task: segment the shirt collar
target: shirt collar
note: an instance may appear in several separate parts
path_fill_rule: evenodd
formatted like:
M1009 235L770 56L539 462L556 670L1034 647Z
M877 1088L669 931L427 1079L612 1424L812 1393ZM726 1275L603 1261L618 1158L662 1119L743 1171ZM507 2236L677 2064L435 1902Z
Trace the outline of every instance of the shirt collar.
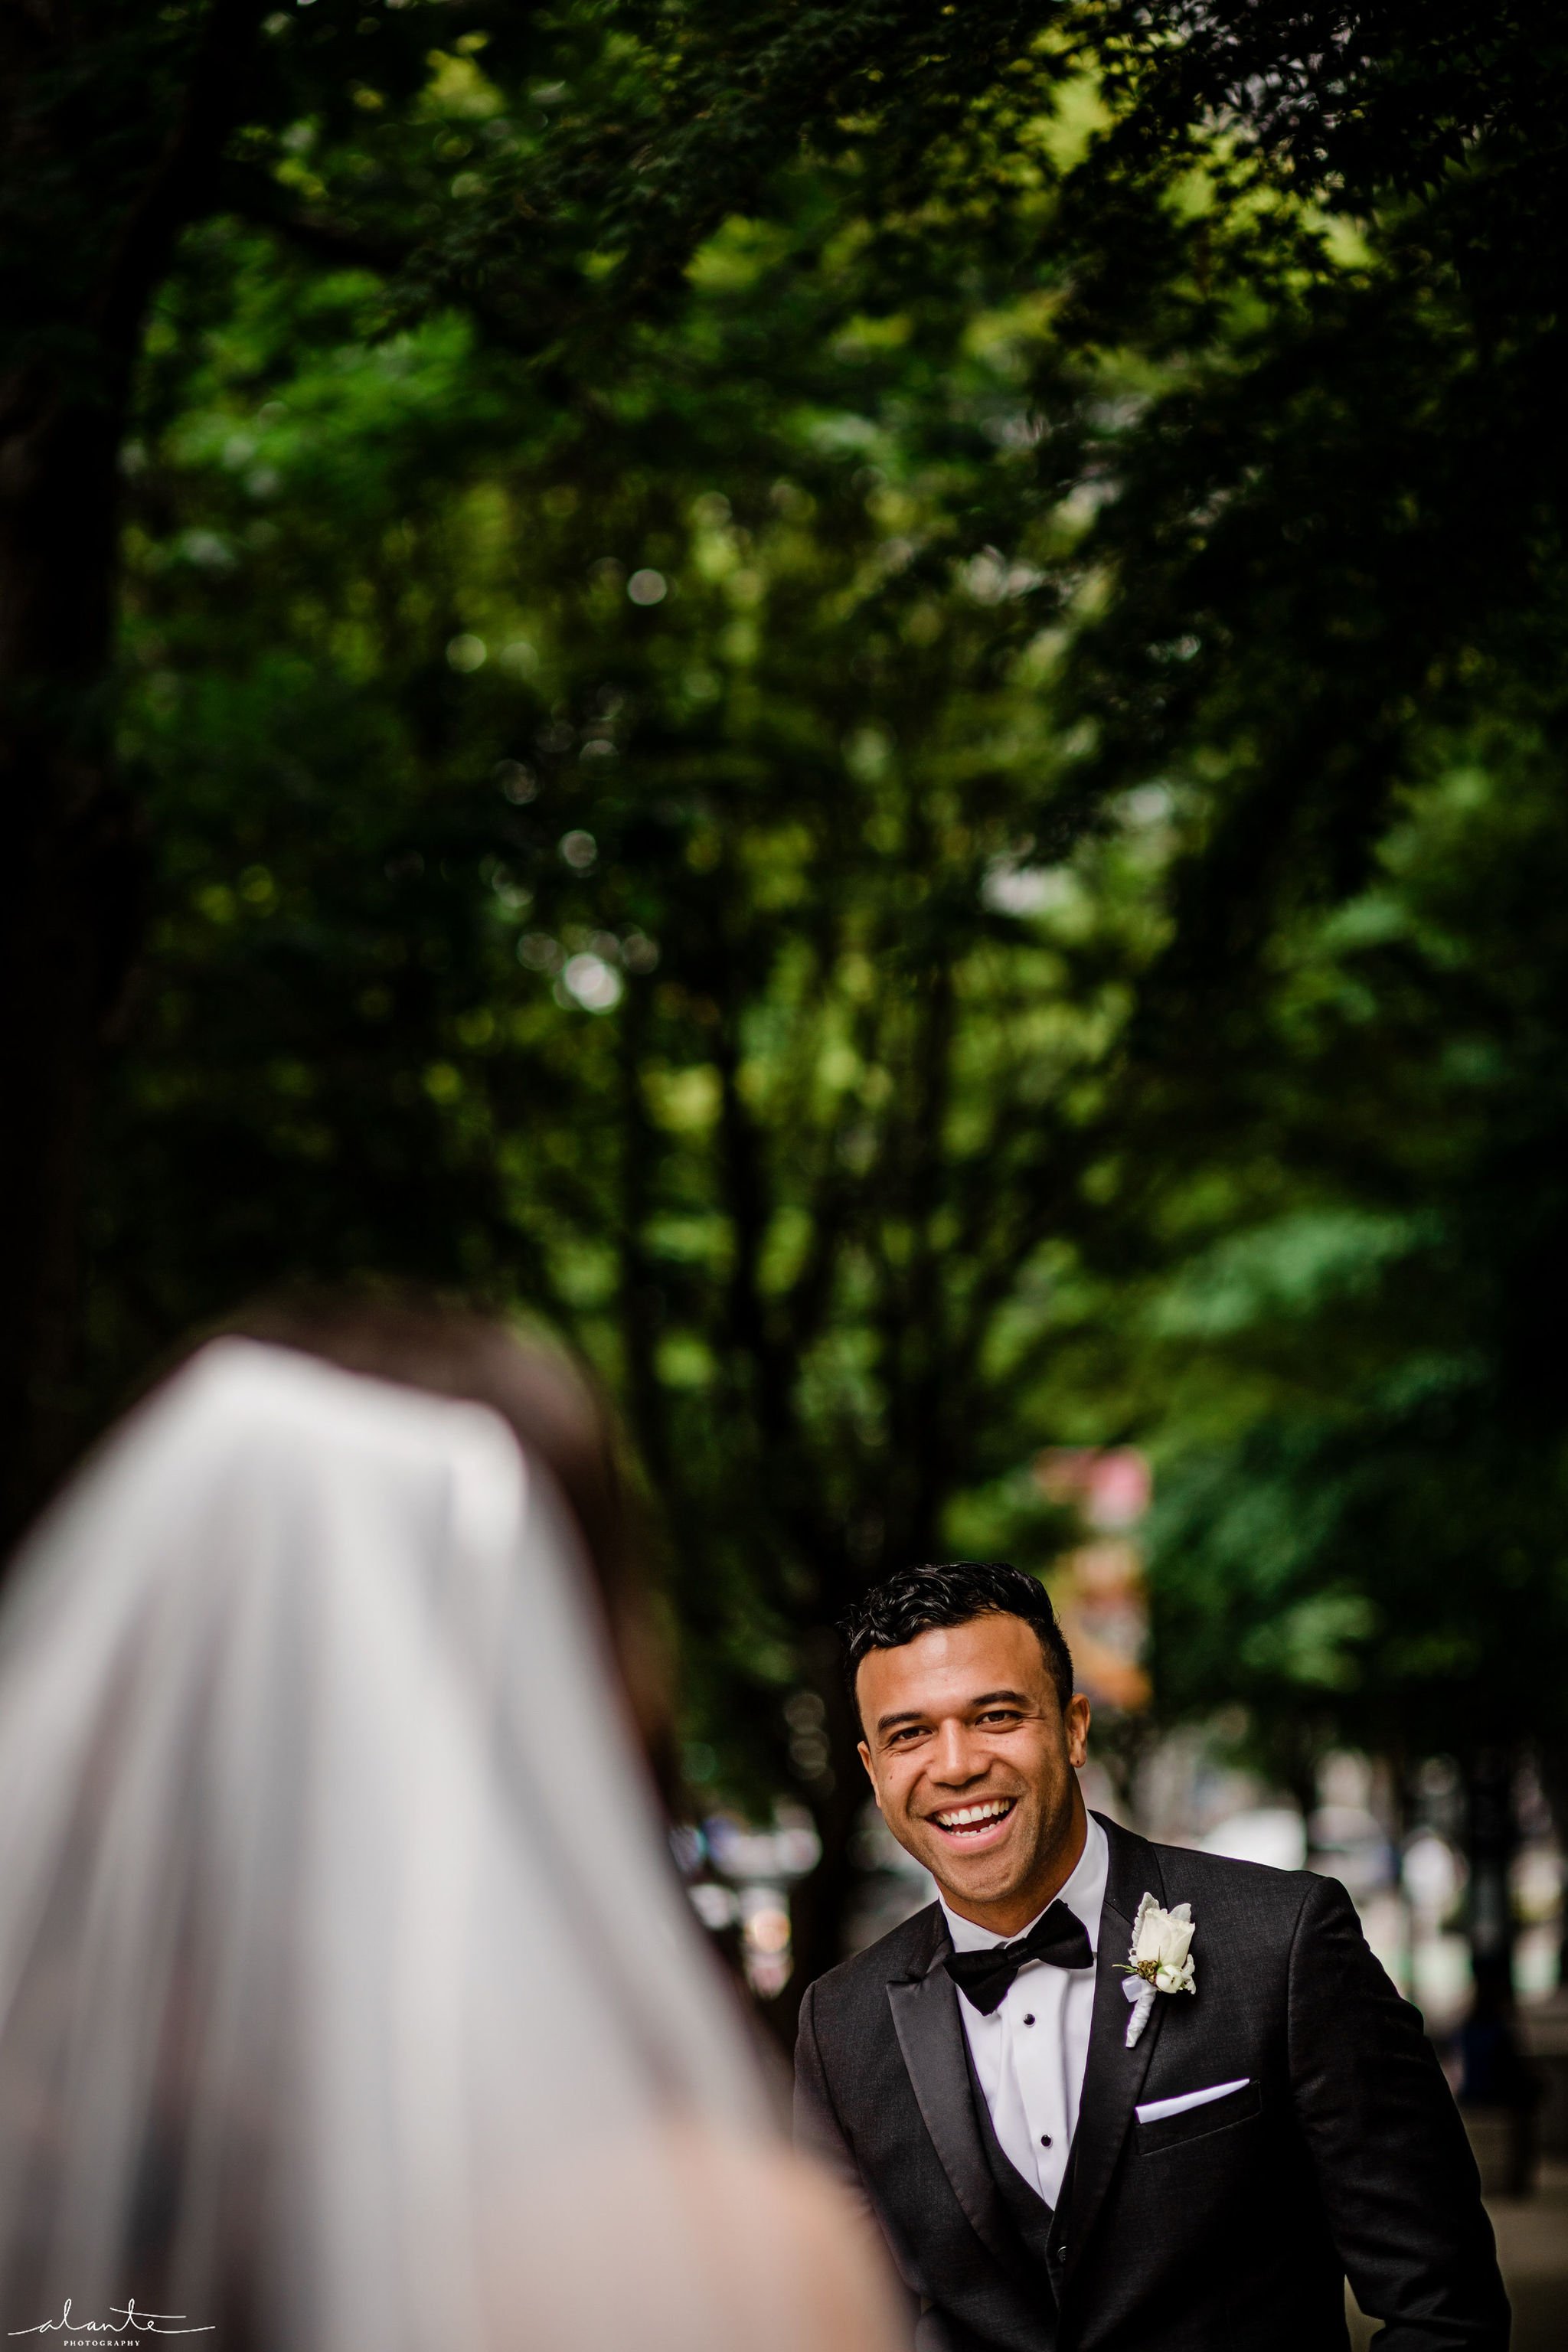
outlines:
M1098 1948L1100 1924L1109 1874L1109 1843L1103 1827L1093 1814L1088 1814L1086 1842L1076 1867L1056 1897L1074 1912L1088 1932L1091 1949ZM988 1949L1027 1934L1036 1923L1035 1919L1011 1936L997 1934L955 1914L939 1894L939 1900L954 1949L960 1952Z

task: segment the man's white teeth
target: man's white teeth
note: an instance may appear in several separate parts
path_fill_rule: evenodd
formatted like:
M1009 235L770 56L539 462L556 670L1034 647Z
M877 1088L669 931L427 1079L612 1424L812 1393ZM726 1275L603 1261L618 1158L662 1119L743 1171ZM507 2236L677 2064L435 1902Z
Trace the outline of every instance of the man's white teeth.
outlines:
M1012 1810L1013 1800L993 1800L978 1804L958 1808L939 1813L934 1817L941 1826L950 1829L975 1826L1004 1816Z

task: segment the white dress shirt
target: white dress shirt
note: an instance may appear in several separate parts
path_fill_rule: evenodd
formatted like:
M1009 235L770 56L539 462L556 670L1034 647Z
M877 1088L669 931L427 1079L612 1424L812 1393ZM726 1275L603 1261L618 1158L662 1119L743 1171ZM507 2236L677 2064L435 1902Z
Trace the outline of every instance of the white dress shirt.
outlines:
M995 2012L985 2016L960 1992L959 2005L977 2074L999 2143L1016 2170L1036 2185L1047 2206L1056 2207L1079 2113L1095 1994L1095 1973L1032 1960L1022 1967ZM1076 1914L1096 1949L1110 1863L1108 1842L1102 1826L1090 1815L1083 1853L1058 1897ZM955 1951L976 1951L1017 1939L991 1932L954 1914L942 1900L942 1909Z

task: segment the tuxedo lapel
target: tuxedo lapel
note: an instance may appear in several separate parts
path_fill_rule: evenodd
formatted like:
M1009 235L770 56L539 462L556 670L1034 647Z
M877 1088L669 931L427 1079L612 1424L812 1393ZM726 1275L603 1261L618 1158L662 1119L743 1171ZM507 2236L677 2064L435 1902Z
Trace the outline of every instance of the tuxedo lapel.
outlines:
M942 1963L948 1948L939 1909L933 1905L931 1947L911 1976L888 1983L888 1995L899 2043L924 2123L961 2209L987 2249L1009 2270L1016 2266L1017 2252L1012 2229L987 2161L975 2113L957 1993Z
M1142 2091L1166 2003L1158 1998L1135 2048L1125 2047L1130 2006L1123 1992L1124 1972L1117 1964L1127 1961L1138 1905L1146 1890L1163 1903L1163 1888L1154 1849L1146 1842L1097 1815L1106 1829L1110 1854L1096 1958L1097 1974L1089 2041L1070 2170L1070 2197L1066 2203L1067 2280L1070 2278L1108 2187Z

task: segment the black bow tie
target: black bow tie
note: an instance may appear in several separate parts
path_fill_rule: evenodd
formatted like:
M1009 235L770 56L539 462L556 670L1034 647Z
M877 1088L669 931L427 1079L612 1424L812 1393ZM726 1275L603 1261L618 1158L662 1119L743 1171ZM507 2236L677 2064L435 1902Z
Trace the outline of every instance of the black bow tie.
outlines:
M947 1973L981 2013L989 2015L998 2008L1021 1969L1026 1962L1037 1960L1066 1969L1086 1969L1094 1966L1094 1957L1085 1927L1070 1908L1058 1899L1053 1902L1024 1938L982 1950L951 1953L946 1961Z

